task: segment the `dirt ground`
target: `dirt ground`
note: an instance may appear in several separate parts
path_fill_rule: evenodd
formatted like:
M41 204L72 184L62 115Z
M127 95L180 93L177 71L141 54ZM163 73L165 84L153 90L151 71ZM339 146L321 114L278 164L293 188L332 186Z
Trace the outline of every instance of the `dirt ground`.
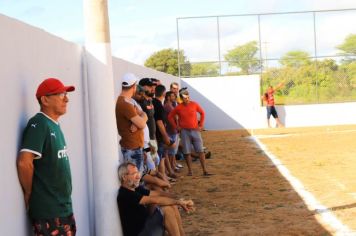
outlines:
M181 172L181 177L173 187L173 191L187 198L192 198L196 205L196 211L190 214L182 213L184 227L187 235L282 235L335 235L335 229L319 220L320 216L315 209L309 209L302 199L250 136L250 132L257 138L288 168L292 175L302 182L307 191L311 192L319 202L325 206L340 220L351 229L356 230L356 185L355 174L356 126L336 126L332 127L302 128L287 128L246 131L239 130L231 131L203 131L204 144L212 153L212 158L207 161L208 169L216 175L208 177L203 177L199 161L193 163L193 177L186 176L186 168Z

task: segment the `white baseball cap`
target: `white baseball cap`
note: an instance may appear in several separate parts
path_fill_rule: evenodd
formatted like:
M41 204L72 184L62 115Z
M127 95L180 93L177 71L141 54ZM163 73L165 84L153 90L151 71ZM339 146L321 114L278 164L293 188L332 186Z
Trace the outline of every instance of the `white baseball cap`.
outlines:
M136 83L137 83L138 79L137 78L134 74L130 73L126 73L126 75L125 73L122 79L122 86L125 87L129 87Z

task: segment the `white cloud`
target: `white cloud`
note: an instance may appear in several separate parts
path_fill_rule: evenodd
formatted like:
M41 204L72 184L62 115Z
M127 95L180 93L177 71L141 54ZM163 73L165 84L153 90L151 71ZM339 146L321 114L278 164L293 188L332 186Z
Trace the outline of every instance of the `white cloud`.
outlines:
M341 44L349 34L356 34L356 24L355 26L356 18L356 11L348 11L341 15L334 13L322 14L318 14L317 23L317 29L318 54L318 55L327 56L332 55L338 53L336 46Z
M148 43L144 44L132 44L128 46L123 47L119 47L113 46L112 52L113 56L118 57L131 62L138 64L143 65L146 59L154 52L160 50L160 49L157 45L151 44L146 44Z

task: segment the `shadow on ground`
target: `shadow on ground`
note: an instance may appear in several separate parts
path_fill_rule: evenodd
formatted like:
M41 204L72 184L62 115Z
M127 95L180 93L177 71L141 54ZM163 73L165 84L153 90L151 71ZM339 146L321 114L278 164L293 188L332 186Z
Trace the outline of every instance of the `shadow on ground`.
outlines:
M185 176L184 170L181 174L183 177L174 185L174 191L187 198L193 198L197 208L195 213L189 215L182 213L186 235L222 235L226 236L233 235L332 235L316 219L316 213L309 210L300 197L253 141L248 138L248 132L241 131L211 131L203 132L204 144L212 153L212 158L207 161L208 169L216 175L209 177L202 177L199 162L193 164L194 177Z

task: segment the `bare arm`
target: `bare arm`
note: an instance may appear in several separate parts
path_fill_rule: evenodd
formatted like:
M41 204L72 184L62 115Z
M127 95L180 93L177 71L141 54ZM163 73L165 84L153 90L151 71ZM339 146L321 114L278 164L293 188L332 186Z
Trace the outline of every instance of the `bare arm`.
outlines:
M141 198L140 204L144 205L151 204L156 204L160 206L167 206L174 205L181 206L184 210L188 212L191 210L193 210L193 206L194 204L192 200L177 200L172 198L160 196L151 196L151 193L150 196L145 196Z
M146 125L147 117L146 113L144 112L143 112L139 115L137 115L131 118L131 122L140 129L144 129Z
M165 191L161 190L150 190L150 196L156 196L167 197L176 199L177 197L176 195L170 192Z
M176 111L174 108L168 115L168 121L171 125L173 129L177 129L178 120L178 116L176 115Z
M274 90L277 90L283 87L284 85L284 83L282 82L280 83L276 86Z
M200 123L198 125L198 129L199 127L200 131L202 131L204 127L205 117L205 112L199 104L197 104L197 110L200 114Z
M169 137L166 131L166 129L164 125L162 120L157 120L156 123L159 130L162 135L163 139L165 144L169 146L170 144L171 146Z
M17 165L18 177L24 193L24 197L26 208L27 209L29 204L29 200L31 195L32 189L32 183L34 170L33 161L35 156L33 153L27 152L20 152L17 162Z

